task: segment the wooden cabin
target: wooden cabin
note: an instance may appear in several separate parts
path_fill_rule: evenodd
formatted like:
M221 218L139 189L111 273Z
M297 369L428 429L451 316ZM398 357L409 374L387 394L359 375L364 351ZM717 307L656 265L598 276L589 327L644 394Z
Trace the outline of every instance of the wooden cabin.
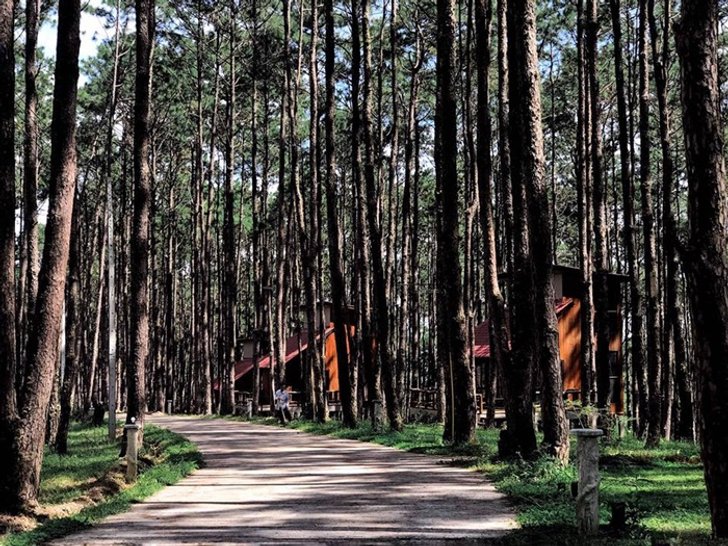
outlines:
M581 345L582 333L581 270L563 266L554 266L553 271L554 302L558 325L558 338L562 369L564 398L568 400L579 400L581 391ZM627 278L622 275L608 274L610 330L610 377L613 402L611 408L614 413L622 414L624 410L624 389L622 343L621 289ZM490 355L490 339L489 324L487 320L475 328L474 355L476 366L476 389L478 394L485 393L486 377ZM485 399L481 394L478 399ZM593 344L596 350L596 339Z
M243 344L242 359L235 363L235 381L236 399L243 400L251 398L255 387L254 371L256 359L260 370L260 387L259 400L262 408L272 405L274 388L271 373L271 354L255 354L255 343L251 340L246 340ZM285 361L286 383L291 393L292 407L301 404L301 394L304 390L303 363L310 349L308 345L308 330L302 329L286 339ZM336 410L336 406L339 402L339 387L338 360L335 331L331 316L331 303L323 302L325 365L324 386L332 410ZM347 323L353 323L352 316L348 316ZM349 326L351 335L353 335L353 326ZM317 339L320 340L321 335L317 334ZM275 356L272 361L275 365Z

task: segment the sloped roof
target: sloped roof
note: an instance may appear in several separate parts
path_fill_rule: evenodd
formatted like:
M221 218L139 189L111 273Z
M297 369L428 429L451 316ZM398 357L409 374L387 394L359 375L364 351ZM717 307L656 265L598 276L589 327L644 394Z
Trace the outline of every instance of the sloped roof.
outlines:
M487 320L475 327L473 352L474 358L479 359L490 358L490 328L489 321ZM555 302L555 311L558 316L574 303L574 298L563 298Z
M308 330L302 330L299 334L293 335L286 340L286 349L285 364L294 358L307 349L308 345ZM254 367L254 358L245 358L235 363L235 381L252 371ZM271 367L271 359L269 354L259 359L259 369L267 369ZM327 337L335 331L332 325L325 332L325 337ZM321 335L317 335L318 340ZM300 351L299 348L299 340L300 342Z

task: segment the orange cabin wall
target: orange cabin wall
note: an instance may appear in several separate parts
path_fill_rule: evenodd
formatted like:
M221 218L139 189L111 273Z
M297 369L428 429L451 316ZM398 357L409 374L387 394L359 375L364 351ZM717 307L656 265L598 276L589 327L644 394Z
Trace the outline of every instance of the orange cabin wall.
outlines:
M564 311L558 318L560 357L563 363L563 384L564 391L575 390L579 391L581 387L581 311L582 305L580 299L574 299L573 304ZM621 379L619 400L611 405L612 412L623 413L624 405L624 388L622 342L622 324L621 309L617 308L616 312L610 312L610 320L616 321L611 328L613 333L610 339L609 351L617 351L617 372ZM596 337L593 341L596 347Z
M331 333L326 339L325 348L325 363L328 382L328 391L340 391L338 364L338 357L335 333ZM351 354L351 350L349 344L350 338L354 336L355 332L355 326L349 326L349 335L346 340L348 353Z
M339 391L338 361L338 355L336 345L336 337L334 332L326 338L325 349L325 363L326 367L328 391Z
M617 363L617 373L620 378L620 389L619 398L616 402L612 402L610 407L612 412L619 414L624 414L625 392L624 374L623 365L622 336L622 321L621 306L617 306L616 312L610 314L610 320L616 321L612 328L612 334L610 341L609 350L618 352Z
M573 302L567 309L565 309L558 318L559 341L560 357L563 364L562 370L563 374L563 389L566 391L574 389L578 390L581 386L581 301L575 298Z

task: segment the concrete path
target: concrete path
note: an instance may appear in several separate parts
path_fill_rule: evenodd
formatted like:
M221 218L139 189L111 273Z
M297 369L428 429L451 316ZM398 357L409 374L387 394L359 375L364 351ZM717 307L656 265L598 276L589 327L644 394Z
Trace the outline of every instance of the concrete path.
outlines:
M436 458L408 453L371 444L312 435L286 429L220 420L154 416L148 421L181 434L198 444L207 465L175 485L166 488L125 513L110 517L93 528L54 543L68 545L262 544L318 544L463 543L480 544L501 536L516 526L513 511L503 497L478 473L439 463Z

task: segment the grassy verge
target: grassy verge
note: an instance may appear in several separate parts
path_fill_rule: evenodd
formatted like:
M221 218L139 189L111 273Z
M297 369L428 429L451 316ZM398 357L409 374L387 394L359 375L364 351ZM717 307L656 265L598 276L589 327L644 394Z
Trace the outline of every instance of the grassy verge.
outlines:
M631 436L617 441L603 442L601 464L601 535L589 543L614 545L621 544L709 544L710 522L702 469L696 447L690 443L665 442L658 450L645 450L641 441ZM496 458L498 430L478 430L479 445L455 451L441 441L442 428L435 425L409 425L400 433L374 431L369 423L363 423L356 429L347 429L334 421L321 425L305 421L295 421L288 427L307 432L372 442L401 449L450 459L453 463L475 468L488 474L499 490L508 495L516 507L521 528L506 538L505 544L585 544L575 533L575 505L571 493L571 483L577 479L573 464L564 468L545 458L534 462L505 462ZM625 503L627 525L618 531L610 528L610 506L614 503ZM258 421L267 424L278 424L273 418Z
M41 481L40 503L42 511L47 512L50 517L32 530L9 534L0 539L0 544L7 546L27 546L41 544L45 542L91 526L107 516L125 511L134 503L138 502L166 486L175 483L201 465L201 456L193 444L177 434L151 425L145 427L145 447L140 455L140 475L138 480L131 488L124 485L118 458L118 446L109 444L106 440L106 427L90 428L75 425L69 435L69 455L63 456L48 452L44 458Z

